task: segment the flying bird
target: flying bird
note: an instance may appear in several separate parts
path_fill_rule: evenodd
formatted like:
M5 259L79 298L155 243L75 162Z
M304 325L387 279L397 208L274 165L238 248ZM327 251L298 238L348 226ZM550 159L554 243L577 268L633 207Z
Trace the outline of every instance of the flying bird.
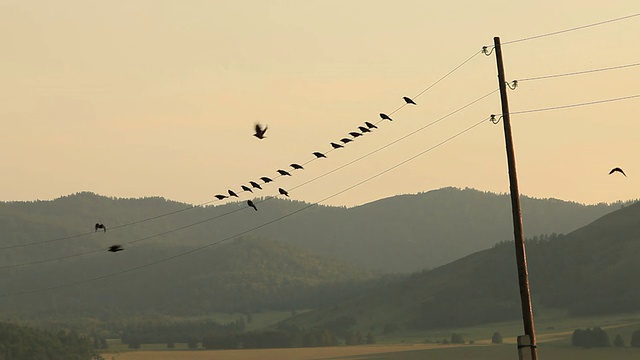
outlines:
M333 149L337 149L345 147L341 145L334 142L332 142L331 145L333 148Z
M340 141L346 144L347 143L352 142L352 140L348 138L342 138Z
M247 191L252 193L254 191L250 190L252 189L244 185L241 185L242 190Z
M365 122L365 125L370 129L377 129L377 126L369 122Z
M215 195L215 196L218 200L222 200L226 198L227 198L227 196L219 194Z
M252 207L255 211L258 211L257 207L255 205L252 200L248 200L247 202L248 206Z
M362 134L357 132L349 132L349 134L355 138L361 136L362 136Z
M113 245L109 247L108 251L111 252L117 252L122 251L124 250L122 246L120 245Z
M265 138L264 134L265 134L267 130L267 128L266 124L264 128L263 129L259 123L256 123L255 126L255 133L253 136L257 137L259 139L263 139Z
M260 179L264 181L264 183L268 183L273 181L273 180L267 177L261 177Z
M250 183L250 184L253 188L262 189L260 185L257 183L253 181L248 182Z
M293 163L289 165L294 169L298 170L299 169L304 169L303 166L300 165L295 163Z
M404 101L408 104L411 104L416 105L416 104L411 98L407 97L403 97Z
M229 195L235 197L239 197L235 192L229 189L228 192Z
M365 127L361 126L359 126L358 129L363 133L371 132L371 130Z
M626 175L622 169L618 167L614 168L609 172L609 175L613 174L615 172L619 172L625 176L626 178Z
M387 120L392 121L392 119L387 115L383 113L378 114L380 115L380 116L383 120Z
M106 231L106 226L104 224L96 223L95 226L95 232L96 232L100 229L102 229L105 233Z
M290 176L292 175L288 172L284 170L280 169L276 171L281 175L286 176Z
M316 158L326 158L326 157L323 153L319 152L315 152L312 154L316 156Z
M282 188L279 188L278 190L281 195L285 195L285 196L289 197L289 195L287 191Z

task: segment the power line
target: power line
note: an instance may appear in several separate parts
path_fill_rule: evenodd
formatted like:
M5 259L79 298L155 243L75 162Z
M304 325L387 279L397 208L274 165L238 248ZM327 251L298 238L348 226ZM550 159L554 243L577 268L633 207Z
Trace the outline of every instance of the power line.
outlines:
M212 243L205 245L168 257L142 265L127 269L91 278L79 281L49 287L5 294L0 294L0 298L29 294L63 288L79 285L112 277L140 270L188 255L222 243L262 228L294 215L328 200L387 173L415 159L460 136L490 119L486 118L481 121L476 123L421 152L404 160L397 164L327 197L321 200L262 224ZM206 222L204 221L198 223Z
M179 213L210 204L217 200L211 200L209 201L195 205L191 205L185 208L151 217L110 227L109 230L113 230L130 226L154 220ZM31 243L2 246L1 245L0 250L5 250L39 245L74 239L77 238L95 234L95 232L87 232L69 236L50 239ZM419 97L452 74L465 65L482 51L478 51L440 78L413 97L414 99ZM408 104L405 103L390 113L390 115L394 114ZM318 159L319 158L312 158L312 159L302 164L302 165L306 165ZM326 154L330 153L335 150L337 150L332 148L324 153ZM385 120L380 120L375 123L377 125ZM283 175L278 175L273 178L276 179Z
M617 101L626 100L640 97L640 93L636 95L634 95L616 98L602 100L573 104L563 105L551 107L542 108L527 110L512 112L510 112L511 115L546 111L562 109L591 105L605 103Z
M549 75L534 77L527 78L517 79L518 82L539 80L544 79L554 78L568 76L578 75L605 71L614 70L632 67L639 66L640 62L639 63L635 63L616 66L603 68L594 69L582 71L573 72L557 74Z

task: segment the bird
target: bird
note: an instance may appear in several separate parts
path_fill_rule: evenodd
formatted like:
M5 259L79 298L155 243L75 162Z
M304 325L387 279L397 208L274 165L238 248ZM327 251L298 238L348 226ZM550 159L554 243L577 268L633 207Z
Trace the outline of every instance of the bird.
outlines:
M369 122L365 122L365 125L370 129L377 129L377 126Z
M257 207L255 205L252 200L248 200L247 202L248 206L252 207L255 211L258 211Z
M241 185L242 190L247 191L252 193L254 191L250 190L252 189L244 185Z
M109 247L108 251L111 252L117 252L122 251L124 250L122 246L120 245L113 245Z
M218 200L222 200L226 198L227 198L227 196L219 194L215 195L215 196Z
M263 129L259 123L256 123L255 126L255 133L253 136L257 137L259 139L264 139L265 137L264 135L267 130L267 128L266 124L264 128Z
M403 97L404 101L408 104L411 104L416 105L416 104L411 98L407 97Z
M312 154L316 156L316 158L326 158L326 157L323 153L319 152L315 152Z
M295 163L293 163L289 165L294 169L298 170L299 169L304 169L303 166L300 165Z
M345 147L341 145L334 142L332 142L331 145L334 149L342 148Z
M342 138L340 141L346 144L347 143L352 142L352 140L348 138Z
M273 180L267 177L261 177L260 179L264 181L264 183L268 183L273 181Z
M290 176L292 175L288 172L284 170L280 169L276 171L278 172L278 173L283 176Z
M257 183L253 181L248 182L250 183L250 184L253 188L262 189L260 185Z
M362 136L362 134L357 132L349 132L349 134L355 138L361 136Z
M229 195L235 197L239 197L235 192L229 189L228 192Z
M361 126L359 126L358 129L363 133L371 132L371 130L365 127Z
M381 113L379 114L382 119L385 119L391 121L393 120L387 115L383 113Z
M105 233L106 231L106 226L104 224L96 223L95 226L95 232L96 232L100 229L102 229Z
M609 175L613 174L615 172L619 172L625 176L626 178L626 175L622 169L618 167L614 168L609 172Z
M278 190L281 195L285 195L285 196L289 197L289 195L287 191L282 188L279 188Z

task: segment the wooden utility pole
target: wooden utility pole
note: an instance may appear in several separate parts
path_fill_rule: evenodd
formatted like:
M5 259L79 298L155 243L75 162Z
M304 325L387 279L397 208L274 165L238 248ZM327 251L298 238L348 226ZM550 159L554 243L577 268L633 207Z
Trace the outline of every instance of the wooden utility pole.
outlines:
M512 207L516 255L523 322L525 334L529 336L529 345L523 345L530 348L532 360L538 360L537 352L533 313L532 308L527 264L522 221L522 216L517 178L515 157L510 120L505 76L500 39L499 37L494 37L494 41L497 64L499 86L502 108L502 120L504 125L504 129L510 184L510 191Z

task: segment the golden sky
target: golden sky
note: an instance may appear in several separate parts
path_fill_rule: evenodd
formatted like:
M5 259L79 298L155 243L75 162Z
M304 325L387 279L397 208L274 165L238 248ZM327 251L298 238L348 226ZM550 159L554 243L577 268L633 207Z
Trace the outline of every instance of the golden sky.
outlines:
M391 112L403 104L402 96L415 96L498 36L505 42L640 13L639 1L560 0L556 1L327 1L161 1L157 0L75 1L0 1L0 80L1 157L0 201L50 199L80 191L120 197L157 196L197 204L263 176L276 177L276 170L314 159L312 151L329 151L331 141L337 141L366 121L377 122L379 112ZM306 169L268 185L260 195L276 195L278 186L289 190L292 199L351 206L398 194L426 191L446 186L469 187L495 192L509 191L502 125L484 124L459 137L362 185L347 189L426 150L501 109L498 93L432 126L336 171L342 166L411 133L497 88L495 57L481 54L415 100L419 105L403 107L373 133L306 165ZM521 193L591 203L640 198L639 98L590 106L512 116ZM503 46L507 80L588 70L640 62L640 16L603 25ZM509 96L511 112L600 100L640 94L640 67L536 81L523 81ZM270 126L263 141L251 136L255 121ZM607 174L615 165L623 168L629 177Z

